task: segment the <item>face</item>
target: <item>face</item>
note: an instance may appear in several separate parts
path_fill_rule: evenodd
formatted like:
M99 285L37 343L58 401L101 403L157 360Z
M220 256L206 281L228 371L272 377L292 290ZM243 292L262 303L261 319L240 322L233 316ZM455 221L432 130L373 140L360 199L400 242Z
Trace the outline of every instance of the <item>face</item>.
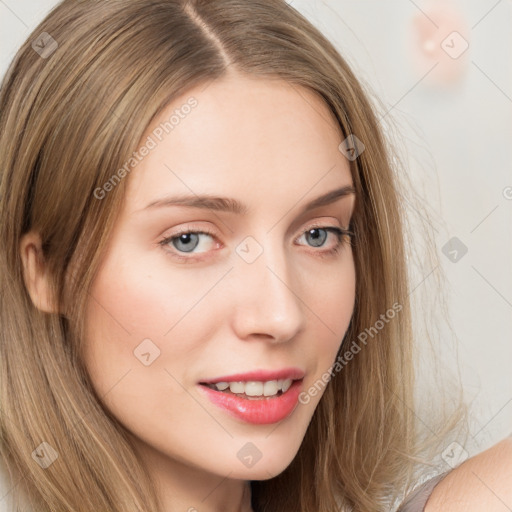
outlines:
M331 201L309 205L314 199L353 184L347 160L337 147L344 138L327 106L311 92L283 81L230 75L191 90L171 103L149 128L140 145L152 146L124 179L128 180L124 204L93 286L87 312L86 365L95 388L108 409L128 429L140 450L162 470L197 471L244 480L267 479L285 470L297 452L325 386L304 404L296 396L320 381L334 361L352 314L355 296L355 269L349 238L337 231L349 228L355 195L332 195ZM201 382L233 382L225 391L212 390ZM161 129L177 109L172 130ZM240 209L225 208L236 201ZM189 199L174 204L177 196Z

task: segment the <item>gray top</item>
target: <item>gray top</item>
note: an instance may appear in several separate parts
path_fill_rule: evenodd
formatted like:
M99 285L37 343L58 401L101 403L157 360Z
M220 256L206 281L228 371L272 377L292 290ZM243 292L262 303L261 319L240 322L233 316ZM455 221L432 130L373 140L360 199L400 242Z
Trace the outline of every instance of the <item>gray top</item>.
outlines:
M400 506L397 512L423 512L427 502L435 487L451 470L450 470L428 480L418 487L410 494L406 498L404 502Z

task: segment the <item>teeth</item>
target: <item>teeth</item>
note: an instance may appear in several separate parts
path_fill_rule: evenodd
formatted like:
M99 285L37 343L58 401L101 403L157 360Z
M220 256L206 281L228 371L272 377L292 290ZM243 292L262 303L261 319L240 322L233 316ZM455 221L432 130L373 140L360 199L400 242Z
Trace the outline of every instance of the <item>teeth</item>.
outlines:
M263 389L264 385L262 382L250 381L245 384L245 394L249 396L261 396L263 393Z
M271 396L276 395L278 391L280 388L278 385L278 381L274 380L275 381L268 381L262 384L261 385L262 391L264 396Z
M245 391L245 386L243 382L233 382L229 384L229 388L232 393L244 393Z
M284 393L289 389L293 381L292 379L281 379L279 380L274 380L262 382L260 381L250 381L244 382L240 381L236 382L221 382L210 385L210 387L219 391L226 391L229 387L229 391L234 394L244 394L248 396L276 396L280 390Z
M283 381L282 385L282 389L283 393L287 391L291 385L292 384L292 380L291 379L287 379Z

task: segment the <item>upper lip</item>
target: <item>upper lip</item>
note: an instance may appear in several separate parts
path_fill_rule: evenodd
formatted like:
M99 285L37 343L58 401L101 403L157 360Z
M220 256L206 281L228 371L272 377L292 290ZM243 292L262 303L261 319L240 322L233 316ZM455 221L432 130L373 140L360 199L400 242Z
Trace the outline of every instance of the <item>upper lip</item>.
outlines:
M286 379L299 380L303 378L306 373L298 368L290 367L291 368L286 368L274 370L269 370L261 369L248 372L228 375L217 377L211 379L201 380L199 384L211 384L221 382L257 381L266 381Z

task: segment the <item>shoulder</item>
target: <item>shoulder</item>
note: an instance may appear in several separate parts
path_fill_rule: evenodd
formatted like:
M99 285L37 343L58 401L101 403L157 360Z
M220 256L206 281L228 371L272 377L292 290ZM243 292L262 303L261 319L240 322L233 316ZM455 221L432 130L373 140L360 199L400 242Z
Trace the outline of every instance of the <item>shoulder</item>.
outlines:
M425 512L439 512L449 510L453 512L465 512L471 510L484 510L488 512L504 512L512 510L512 437L509 436L486 450L472 457L450 472L435 487L425 506Z

